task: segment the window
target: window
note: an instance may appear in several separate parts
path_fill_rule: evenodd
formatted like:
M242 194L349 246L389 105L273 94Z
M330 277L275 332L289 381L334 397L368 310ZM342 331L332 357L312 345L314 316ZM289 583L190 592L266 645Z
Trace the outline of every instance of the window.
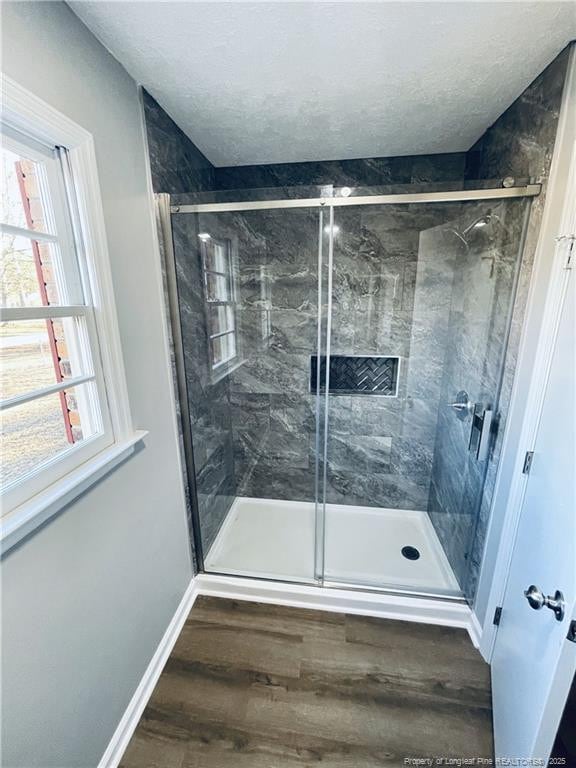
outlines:
M218 240L205 233L200 234L206 303L209 351L211 369L216 374L225 373L236 364L238 356L236 317L236 293L233 268L231 243L229 239Z
M110 431L101 375L97 363L99 357L89 282L75 240L69 200L73 191L66 173L67 162L66 151L60 148L44 149L12 133L2 136L1 161L1 212L2 248L0 266L0 301L2 309L0 328L0 405L2 428L0 440L2 490L5 495L22 490L25 483L76 450Z
M0 529L4 551L33 530L127 456L146 433L133 431L116 320L92 135L10 79L2 75L3 117L0 134L0 229L2 241L0 268L0 467L2 514Z

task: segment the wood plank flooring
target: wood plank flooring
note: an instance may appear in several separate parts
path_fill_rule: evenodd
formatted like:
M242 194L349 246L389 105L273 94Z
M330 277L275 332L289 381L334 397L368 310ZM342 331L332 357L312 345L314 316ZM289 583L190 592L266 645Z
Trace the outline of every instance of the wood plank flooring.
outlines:
M291 768L323 765L327 768L370 768L408 765L404 758L463 757L493 757L489 668L473 647L465 630L212 598L198 598L167 663L121 763L121 768Z

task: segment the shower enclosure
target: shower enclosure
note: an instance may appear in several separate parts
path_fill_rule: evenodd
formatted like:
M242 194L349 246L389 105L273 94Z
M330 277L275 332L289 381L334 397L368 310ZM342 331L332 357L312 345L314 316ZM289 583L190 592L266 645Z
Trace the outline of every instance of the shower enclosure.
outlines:
M176 348L197 556L201 570L224 574L472 599L471 554L479 516L489 514L491 490L484 482L498 431L498 404L530 198L539 192L538 185L503 186L502 182L476 182L477 188L456 190L438 185L364 189L303 187L158 197L166 215L170 210L172 241L167 243L167 270L173 308L177 308Z

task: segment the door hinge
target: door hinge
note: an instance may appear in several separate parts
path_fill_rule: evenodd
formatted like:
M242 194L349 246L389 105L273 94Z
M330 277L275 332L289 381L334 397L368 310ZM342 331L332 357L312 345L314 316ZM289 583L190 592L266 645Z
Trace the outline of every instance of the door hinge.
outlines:
M569 626L569 627L567 635L567 639L572 642L576 643L576 620L572 620Z
M522 472L525 474L529 474L531 469L534 453L533 451L526 451Z
M502 606L498 606L495 610L493 621L494 626L499 626L500 624L502 612Z

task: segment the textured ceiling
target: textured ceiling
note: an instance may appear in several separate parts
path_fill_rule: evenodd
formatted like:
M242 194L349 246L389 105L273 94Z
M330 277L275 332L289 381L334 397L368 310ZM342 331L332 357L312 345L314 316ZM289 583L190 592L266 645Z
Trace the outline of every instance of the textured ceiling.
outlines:
M572 38L576 38L576 4L572 2L306 2L109 2L101 0L68 4L140 84L141 82L216 166L462 151L468 148Z

